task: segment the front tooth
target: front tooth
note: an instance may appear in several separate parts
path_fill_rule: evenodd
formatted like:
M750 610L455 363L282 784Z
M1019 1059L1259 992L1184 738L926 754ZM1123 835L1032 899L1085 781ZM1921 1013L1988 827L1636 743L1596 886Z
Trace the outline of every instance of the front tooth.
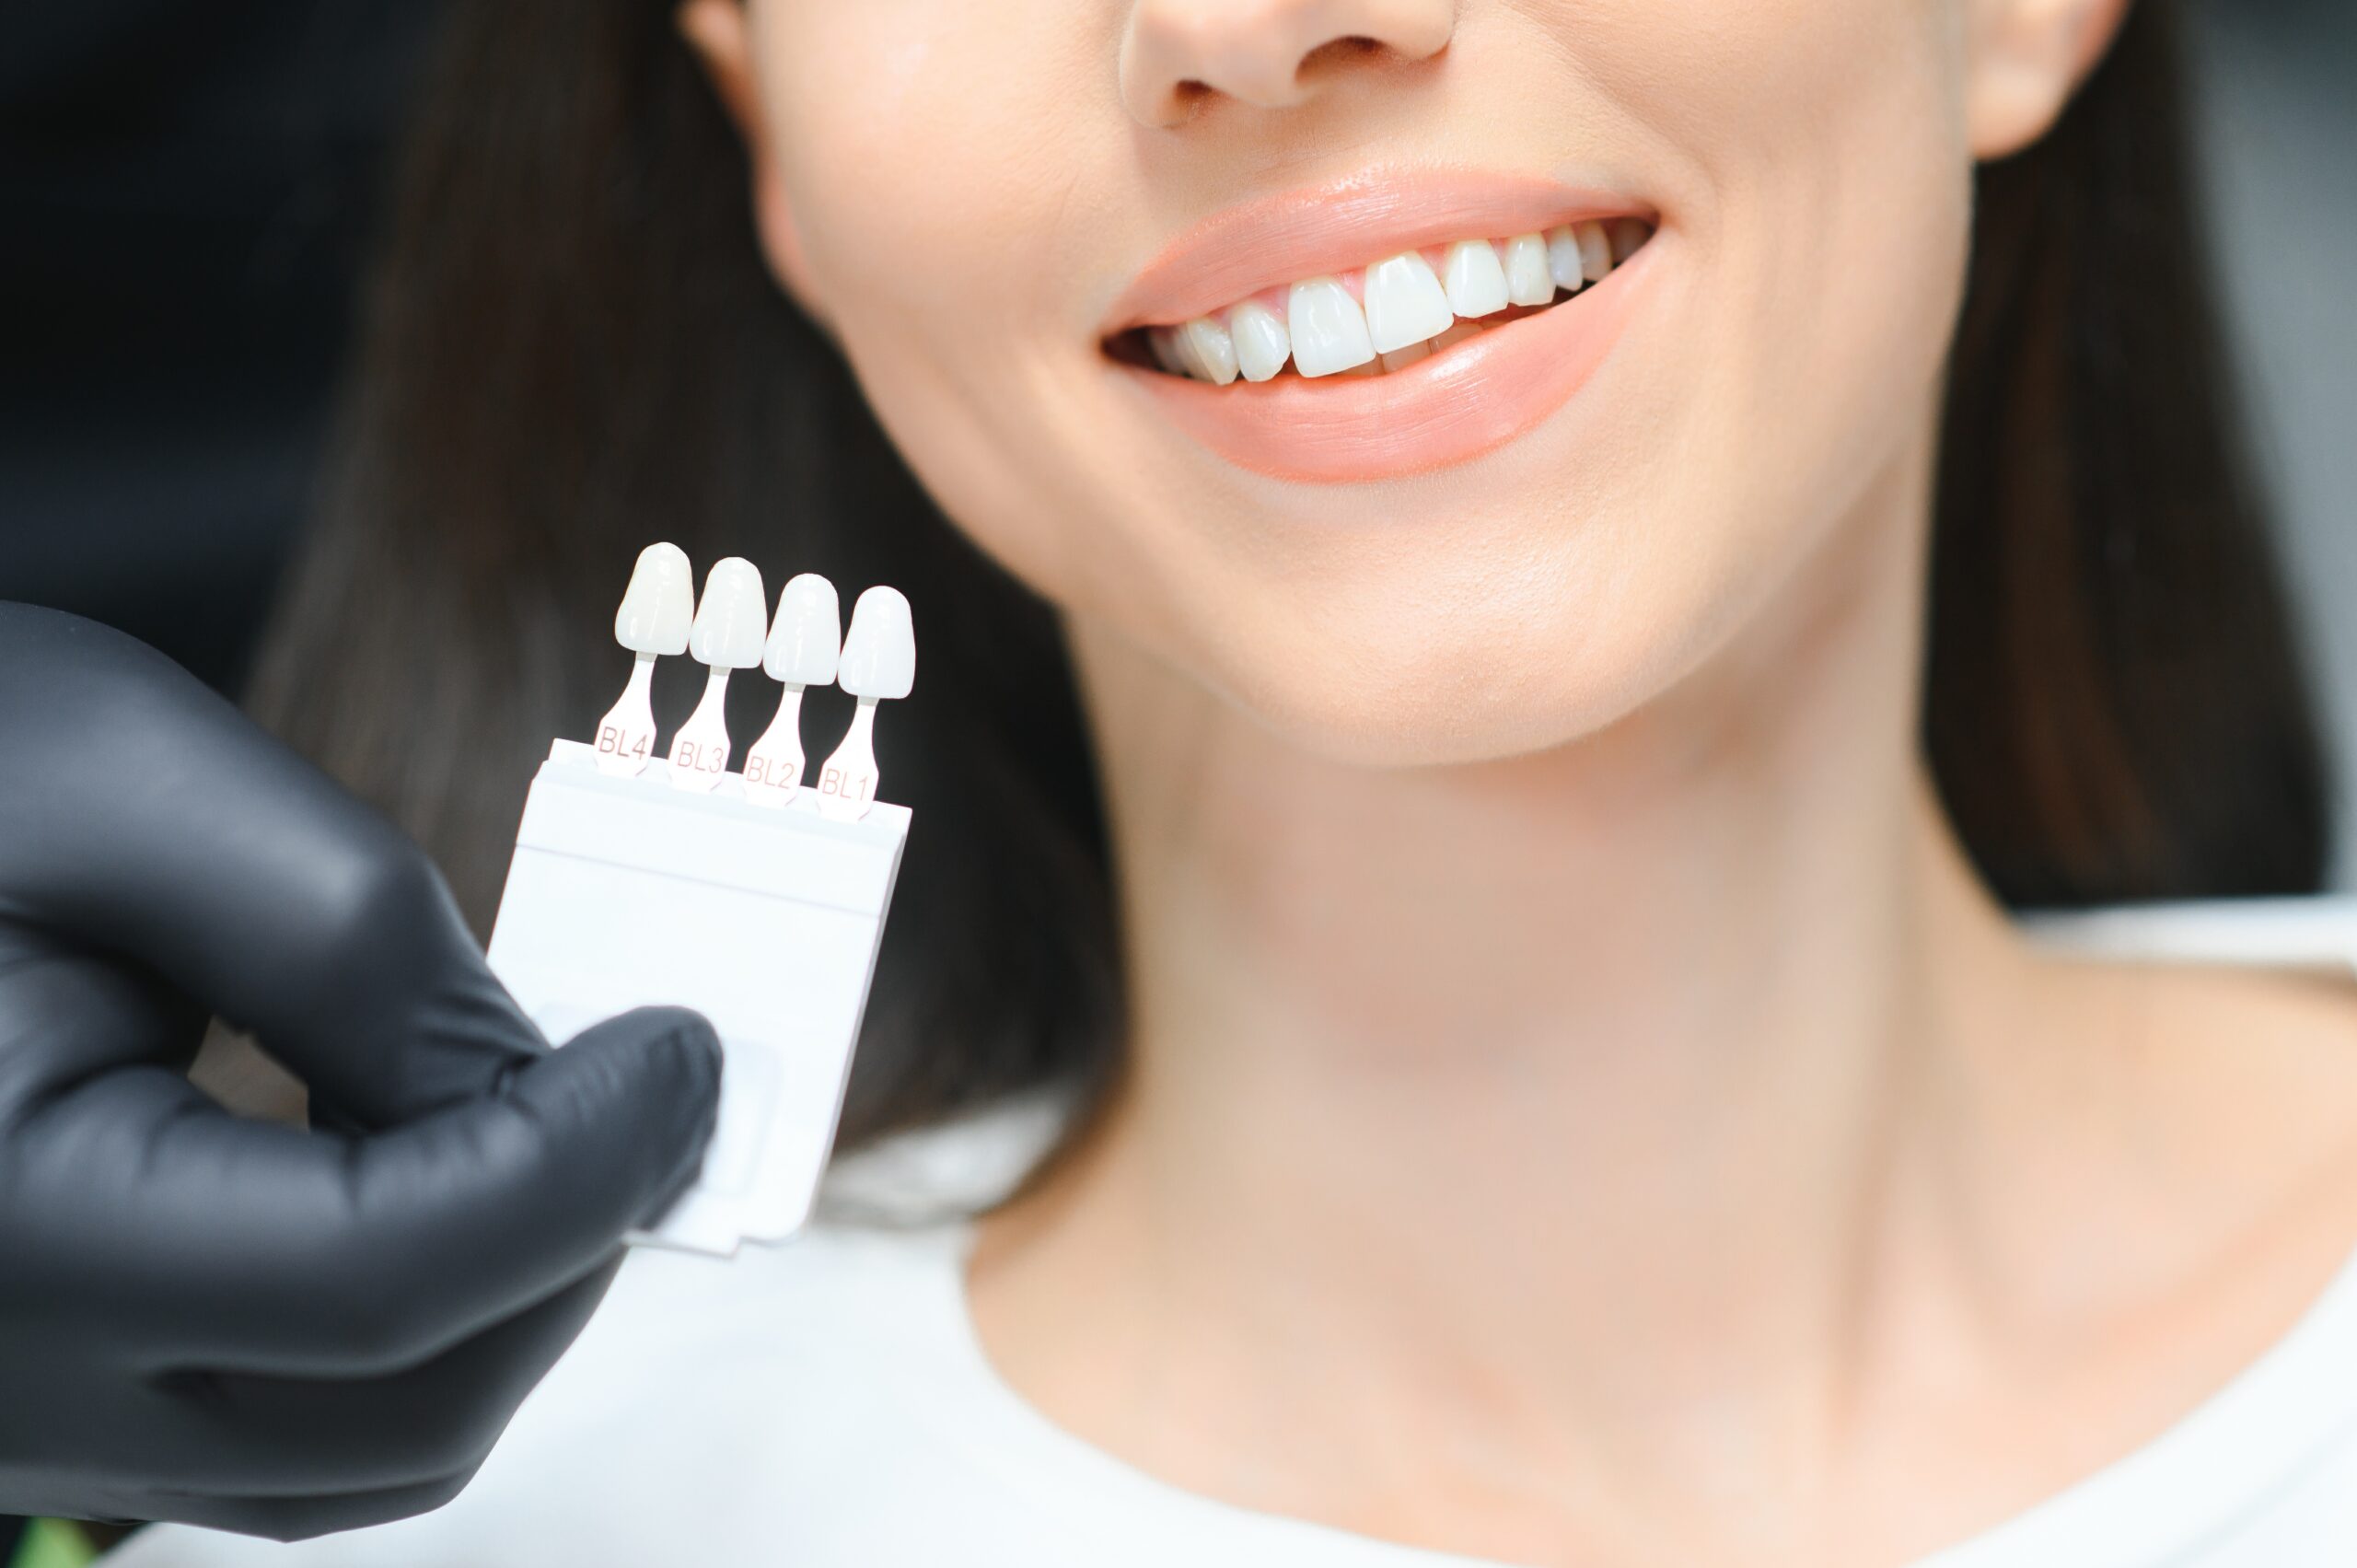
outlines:
M1227 325L1240 373L1247 381L1258 383L1271 379L1282 370L1291 354L1291 339L1284 322L1272 311L1257 302L1248 301L1229 311Z
M1549 231L1546 237L1548 264L1551 280L1556 285L1573 293L1578 292L1587 281L1585 275L1581 250L1573 226L1564 225Z
M1305 377L1321 377L1370 363L1375 357L1363 312L1340 281L1328 275L1292 285L1288 299L1288 329L1295 370Z
M1584 277L1587 283L1599 282L1610 273L1613 263L1608 238L1602 222L1588 221L1574 225L1573 231Z
M1238 372L1237 356L1228 330L1211 318L1200 318L1187 323L1180 331L1179 341L1203 377L1216 385L1225 386L1236 381Z
M1461 318L1480 318L1505 308L1509 301L1505 276L1494 248L1485 240L1467 240L1453 245L1446 254L1446 296L1455 315Z
M1380 355L1428 340L1449 328L1454 319L1450 301L1435 273L1422 257L1412 250L1366 267L1364 276L1364 316L1371 347Z
M1430 342L1419 342L1399 350L1381 354L1379 358L1383 369L1386 373L1401 369L1430 357L1433 350Z
M1511 238L1504 248L1504 263L1509 302L1518 306L1543 306L1552 302L1556 285L1550 272L1546 241L1536 233Z

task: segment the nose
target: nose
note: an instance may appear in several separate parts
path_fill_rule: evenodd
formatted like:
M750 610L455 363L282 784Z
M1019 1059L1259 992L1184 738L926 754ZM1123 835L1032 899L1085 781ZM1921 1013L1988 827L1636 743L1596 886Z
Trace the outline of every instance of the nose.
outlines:
M1458 0L1134 0L1122 41L1120 87L1132 118L1151 128L1167 127L1188 117L1205 95L1219 95L1268 109L1301 104L1335 79L1382 61L1422 61L1445 49L1454 31Z

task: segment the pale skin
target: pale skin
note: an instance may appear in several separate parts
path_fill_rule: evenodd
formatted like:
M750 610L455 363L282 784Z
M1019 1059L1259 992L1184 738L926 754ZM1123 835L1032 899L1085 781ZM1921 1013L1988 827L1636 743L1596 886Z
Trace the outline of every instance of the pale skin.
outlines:
M840 340L888 427L952 519L1064 610L1105 774L1134 1002L1131 1078L1105 1124L1038 1193L987 1219L968 1285L979 1333L1008 1383L1062 1427L1159 1478L1220 1500L1434 1550L1532 1563L1900 1564L1998 1523L2151 1438L2279 1338L2357 1245L2357 997L2340 977L2068 961L2030 946L1968 871L1917 753L1922 593L1940 367L1961 284L1972 166L2040 136L2113 36L2124 0L690 0L680 20L748 138L763 243L781 282ZM1527 435L1467 464L1375 485L1294 483L1233 469L1151 415L1103 356L1106 305L1176 232L1235 201L1403 161L1558 174L1567 164L1659 205L1659 294L1590 389Z

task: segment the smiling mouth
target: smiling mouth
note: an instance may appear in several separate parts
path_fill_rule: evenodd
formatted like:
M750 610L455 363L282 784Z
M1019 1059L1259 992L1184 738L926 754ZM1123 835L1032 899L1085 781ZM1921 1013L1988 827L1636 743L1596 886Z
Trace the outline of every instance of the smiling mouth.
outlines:
M1374 377L1409 369L1511 322L1557 309L1608 276L1652 238L1654 225L1636 217L1586 220L1497 240L1478 238L1401 251L1347 273L1329 273L1259 291L1218 310L1179 323L1144 323L1116 334L1105 344L1108 354L1125 365L1216 386L1339 377Z

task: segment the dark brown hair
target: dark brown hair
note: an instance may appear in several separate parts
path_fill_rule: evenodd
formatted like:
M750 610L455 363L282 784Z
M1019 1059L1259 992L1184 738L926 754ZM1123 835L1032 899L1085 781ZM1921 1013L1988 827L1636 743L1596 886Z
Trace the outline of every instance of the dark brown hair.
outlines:
M925 648L923 680L879 740L892 793L917 812L845 1121L853 1140L1043 1084L1101 1089L1121 1060L1121 993L1108 858L1089 754L1054 614L950 528L878 431L842 359L780 294L756 257L742 150L657 0L477 0L460 6L404 169L332 492L270 639L255 700L264 719L391 812L434 851L478 923L493 909L525 788L550 736L584 736L626 670L607 625L630 562L648 540L673 539L699 563L742 552L774 573L823 571L846 590L888 579L911 596ZM2014 906L2311 889L2326 858L2325 772L2270 549L2234 440L2191 213L2164 0L2145 0L2054 134L1983 175L1969 294L1955 353L1936 528L1924 739L1945 801L1980 870Z

